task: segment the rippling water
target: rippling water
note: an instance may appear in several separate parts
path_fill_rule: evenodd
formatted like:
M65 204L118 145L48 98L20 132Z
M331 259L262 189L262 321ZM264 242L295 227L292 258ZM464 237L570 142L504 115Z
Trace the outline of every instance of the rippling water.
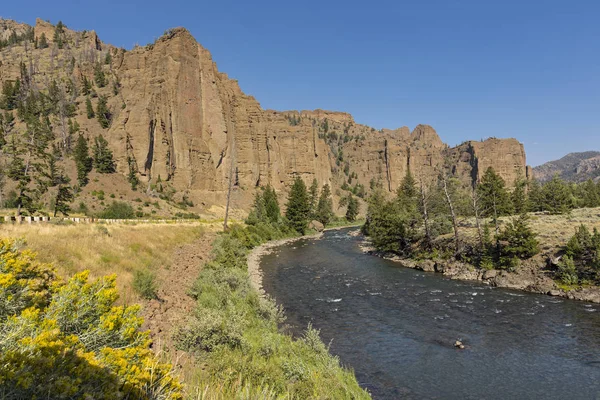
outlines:
M301 332L310 321L320 330L323 340L331 343L331 352L339 356L343 364L353 368L361 385L369 390L375 399L416 398L498 399L531 398L560 399L600 399L600 305L590 304L494 288L475 283L448 280L438 275L402 268L393 262L362 254L358 248L359 239L348 235L349 230L328 232L322 240L303 240L282 246L262 259L265 290L284 306L293 332ZM453 343L460 338L468 347L464 350L454 349Z

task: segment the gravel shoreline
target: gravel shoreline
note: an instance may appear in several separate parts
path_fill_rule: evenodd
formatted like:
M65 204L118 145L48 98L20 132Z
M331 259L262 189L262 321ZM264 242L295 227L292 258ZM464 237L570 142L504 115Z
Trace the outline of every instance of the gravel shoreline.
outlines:
M251 286L258 291L261 296L265 296L265 292L262 286L262 280L263 276L262 271L260 268L260 262L263 256L271 253L276 247L303 239L317 239L322 237L323 231L312 235L289 238L271 241L254 248L247 256L248 273L249 275Z
M324 232L349 228L358 228L361 226L340 226L342 227L327 228L320 232L310 235L276 240L265 243L251 250L247 257L248 272L251 285L254 289L258 291L261 296L265 296L265 292L262 285L263 279L263 275L260 266L260 262L263 256L271 253L276 247L302 239L319 239L323 236Z

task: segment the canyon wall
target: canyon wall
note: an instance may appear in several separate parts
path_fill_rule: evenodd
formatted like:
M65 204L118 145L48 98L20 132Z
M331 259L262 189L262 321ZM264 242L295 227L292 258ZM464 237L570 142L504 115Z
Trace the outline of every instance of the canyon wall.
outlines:
M127 51L102 43L93 31L81 32L66 30L64 48L58 49L52 38L55 27L39 19L33 31L38 40L42 32L50 40L46 50L25 45L17 45L3 49L0 54L0 84L18 79L22 62L30 70L34 89L45 91L52 79L78 88L84 78L94 81L94 66L101 65L110 83L105 88L95 87L91 102L96 105L98 96L106 96L113 120L108 129L102 129L96 120L86 118L86 97L76 89L64 93L78 107L74 119L79 123L82 132L90 139L101 134L107 139L115 156L119 173L127 176L134 172L148 191L157 182L163 182L206 205L221 203L225 198L231 173L235 189L248 204L254 188L270 184L278 191L284 191L298 174L309 184L315 177L320 185L329 183L334 189L379 183L390 192L395 191L409 167L415 176L433 181L443 166L448 166L466 184L474 184L491 165L511 185L519 173L529 177L523 145L514 139L489 139L483 142L469 141L452 148L444 144L434 129L427 125L419 125L411 131L408 127L378 130L356 123L350 114L323 110L287 111L263 110L257 100L242 92L237 82L218 70L210 54L183 28L172 29L152 44ZM0 19L0 38L17 28L22 32L27 26ZM65 121L52 121L58 137Z

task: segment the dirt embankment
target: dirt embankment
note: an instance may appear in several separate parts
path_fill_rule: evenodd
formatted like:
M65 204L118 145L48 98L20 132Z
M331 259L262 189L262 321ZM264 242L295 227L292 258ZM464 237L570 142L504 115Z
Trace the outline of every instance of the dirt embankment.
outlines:
M187 294L200 272L203 265L209 259L215 234L211 232L207 232L194 241L180 246L173 250L171 265L167 268L158 269L156 279L158 283L157 299L144 302L141 314L144 319L143 329L149 329L153 343L153 347L167 353L167 357L173 359L183 357L174 348L172 338L175 328L183 325L186 319L193 311L195 307L195 300Z
M442 260L416 260L408 258L403 258L389 253L377 251L366 237L361 246L362 252L399 263L403 267L416 269L427 272L440 273L451 279L460 280L480 281L491 286L500 287L567 298L572 299L600 303L600 287L594 287L580 288L566 291L560 288L551 277L547 269L543 256L538 256L526 261L514 272L494 269L490 270L479 269L472 265L458 261Z

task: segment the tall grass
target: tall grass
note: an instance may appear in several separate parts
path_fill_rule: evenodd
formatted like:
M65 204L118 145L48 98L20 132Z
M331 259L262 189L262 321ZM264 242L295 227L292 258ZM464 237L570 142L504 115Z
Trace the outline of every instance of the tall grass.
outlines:
M246 257L249 249L266 240L283 236L276 228L265 226L261 229L234 227L229 233L220 235L214 243L212 259L205 267L189 292L196 300L196 308L188 323L177 332L175 339L179 348L195 354L198 367L188 370L185 380L188 384L188 397L194 399L357 399L369 398L369 394L360 388L352 372L342 367L338 358L331 355L327 346L320 340L318 331L309 326L301 338L296 339L279 331L278 326L283 320L283 313L272 300L260 297L250 284L247 270Z
M113 273L117 274L117 285L122 302L129 303L137 301L139 297L133 286L134 277L137 271L156 271L160 268L170 267L172 252L176 247L194 240L212 227L199 224L120 224L110 225L88 224L55 225L51 224L36 224L34 225L0 225L0 237L24 238L29 248L38 253L38 259L43 262L54 264L60 274L67 277L84 270L89 270L91 278L96 278Z

